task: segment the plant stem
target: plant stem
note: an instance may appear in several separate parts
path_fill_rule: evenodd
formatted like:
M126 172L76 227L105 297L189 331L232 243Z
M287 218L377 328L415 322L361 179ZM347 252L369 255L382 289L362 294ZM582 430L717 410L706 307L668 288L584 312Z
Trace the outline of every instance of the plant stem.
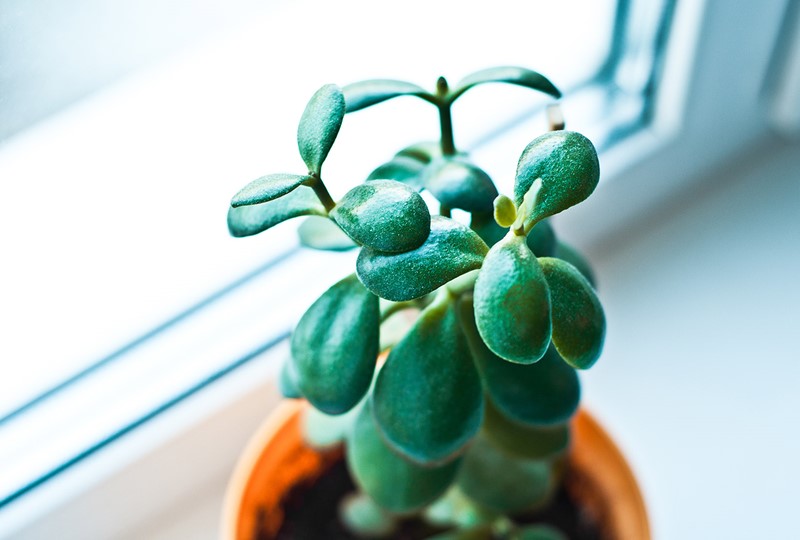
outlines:
M441 148L443 155L448 156L456 155L451 113L451 102L447 99L448 87L447 81L444 77L440 77L437 81L436 89L438 100L438 106L440 118L441 138Z
M314 173L310 173L313 179L310 186L314 191L320 201L328 212L334 208L336 204L329 193L320 176Z

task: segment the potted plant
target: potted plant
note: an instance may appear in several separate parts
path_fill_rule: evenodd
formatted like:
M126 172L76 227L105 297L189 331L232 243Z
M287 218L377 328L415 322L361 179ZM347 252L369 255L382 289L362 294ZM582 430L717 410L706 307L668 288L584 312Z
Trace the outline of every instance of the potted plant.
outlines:
M336 528L358 537L462 539L560 539L578 533L547 515L555 499L567 492L569 521L589 520L593 533L640 540L647 538L647 521L636 485L618 451L592 419L578 411L580 390L577 371L591 367L601 354L606 324L588 263L573 249L558 239L547 219L589 197L599 181L599 164L593 144L580 133L568 131L553 113L550 130L534 138L520 154L512 195L501 195L487 173L456 147L451 118L451 105L474 86L498 82L519 85L559 99L560 91L542 74L519 67L498 67L475 72L452 87L441 77L432 93L407 81L369 80L345 86L325 85L313 95L301 117L297 133L298 147L308 171L267 175L248 184L233 197L227 220L233 236L255 235L289 218L309 216L299 229L301 244L314 249L359 249L355 272L332 285L304 314L291 338L291 356L280 376L284 396L305 400L283 408L248 448L229 489L224 535L237 538L285 538L288 498L300 498L299 506L313 506L311 495L334 464L344 460L355 488L352 494L325 503L338 517ZM432 104L439 112L441 139L435 143L417 143L402 149L339 199L334 201L323 180L322 168L346 115L401 96L412 96ZM333 538L341 533L322 528L297 537ZM586 472L596 463L600 472Z

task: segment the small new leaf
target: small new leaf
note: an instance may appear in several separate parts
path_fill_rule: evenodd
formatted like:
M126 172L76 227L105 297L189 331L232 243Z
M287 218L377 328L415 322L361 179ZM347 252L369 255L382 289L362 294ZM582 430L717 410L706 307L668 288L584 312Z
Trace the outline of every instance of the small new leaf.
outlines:
M357 261L357 274L366 287L380 297L394 301L404 301L418 298L433 291L453 279L467 272L480 268L488 248L485 242L471 229L453 220L439 216L433 216L431 220L431 228L429 236L421 246L411 251L395 254L382 252L367 248L362 248Z
M556 258L541 258L540 261L551 292L553 329L552 334L553 344L567 363L578 369L587 369L593 365L601 354L605 333L605 318L602 306L591 285L577 269L567 262Z
M505 228L510 227L516 219L516 208L512 200L508 197L501 194L496 197L493 203L494 207L494 218L498 225Z
M351 113L396 97L405 96L416 96L430 101L435 98L422 88L414 84L402 81L383 79L375 79L357 82L347 85L342 89L346 104L346 113Z
M312 97L305 108L298 127L297 137L299 152L309 171L318 175L325 160L337 136L345 114L345 100L341 90L336 85L328 84L319 89Z
M257 179L247 185L238 192L232 199L231 206L236 207L257 204L270 201L287 194L295 189L304 182L312 178L306 175L299 175L279 173L264 176Z
M264 231L288 219L308 215L326 216L327 212L311 188L302 185L282 197L259 204L229 208L227 219L229 231L233 237L241 237L254 235Z

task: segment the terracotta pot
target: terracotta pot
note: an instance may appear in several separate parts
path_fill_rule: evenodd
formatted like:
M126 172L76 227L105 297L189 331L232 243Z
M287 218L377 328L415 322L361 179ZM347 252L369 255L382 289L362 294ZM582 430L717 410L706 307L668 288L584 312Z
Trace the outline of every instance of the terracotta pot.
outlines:
M343 455L340 449L322 453L308 447L303 441L300 425L301 414L308 405L305 401L285 400L259 429L248 444L235 469L226 494L221 535L224 540L252 540L257 530L274 535L282 524L283 517L280 502L285 493L295 484L319 475ZM569 472L565 480L567 488L584 509L592 514L602 530L604 538L616 540L651 540L648 521L642 496L630 468L621 453L607 434L589 414L581 409L574 419Z

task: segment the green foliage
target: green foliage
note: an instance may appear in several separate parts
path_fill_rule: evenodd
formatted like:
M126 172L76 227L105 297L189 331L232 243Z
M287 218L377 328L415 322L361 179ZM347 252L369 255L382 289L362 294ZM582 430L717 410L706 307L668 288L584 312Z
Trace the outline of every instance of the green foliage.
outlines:
M427 206L421 196L414 190L400 182L389 180L376 180L355 186L342 198L331 212L330 216L342 230L356 242L373 250L390 253L405 252L418 248L428 238L431 227L431 217Z
M371 382L378 350L379 338L379 313L378 298L364 288L355 275L351 275L331 287L306 311L292 335L291 349L294 371L299 392L318 409L329 414L341 414L355 406L365 394Z
M488 248L481 238L471 229L453 220L440 216L432 216L430 233L425 242L416 249L402 253L386 253L367 248L362 248L357 261L357 274L366 287L378 296L394 301L402 301L415 299L432 292L453 279L472 270L480 268Z
M309 216L298 229L302 246L338 252L359 247L355 273L338 282L314 302L299 322L291 341L291 359L281 370L280 387L286 397L305 398L316 408L304 419L304 436L315 447L328 448L345 439L347 463L361 493L347 499L340 510L344 524L360 536L383 537L395 529L399 516L425 509L424 518L440 527L453 527L437 539L561 540L564 535L546 526L517 526L514 513L546 502L556 484L570 438L569 421L579 405L580 387L576 370L591 367L602 350L606 322L588 262L575 250L559 240L547 218L587 198L599 182L599 166L593 143L576 132L554 131L538 136L525 148L517 164L513 197L501 195L485 170L455 146L451 104L471 88L489 83L511 84L558 98L561 92L543 75L520 67L498 67L473 72L451 88L442 77L431 92L413 83L386 79L362 81L342 87L326 84L313 95L301 116L297 133L298 149L308 171L265 175L246 185L232 199L227 221L232 236L250 236L296 216ZM404 96L414 97L433 105L439 114L440 141L410 144L387 159L364 156L373 172L336 201L329 193L320 172L347 114ZM376 377L376 357L381 344L393 347ZM451 210L467 212L468 222Z
M528 247L524 236L510 234L489 250L475 284L474 299L475 318L480 335L491 351L507 360L523 364L528 364L538 361L546 351L550 341L551 328L550 315L550 293L539 261Z
M347 440L348 445L347 462L355 481L362 490L385 509L400 514L413 512L432 502L444 493L454 480L460 465L460 460L455 460L441 466L431 467L423 467L401 457L387 446L379 432L372 415L371 406L368 402L362 409Z
M393 348L377 379L372 399L377 424L388 443L407 458L423 465L441 464L450 461L461 452L480 427L483 405L480 380L472 360L466 340L456 315L453 303L446 295L424 310L417 323L400 343Z

